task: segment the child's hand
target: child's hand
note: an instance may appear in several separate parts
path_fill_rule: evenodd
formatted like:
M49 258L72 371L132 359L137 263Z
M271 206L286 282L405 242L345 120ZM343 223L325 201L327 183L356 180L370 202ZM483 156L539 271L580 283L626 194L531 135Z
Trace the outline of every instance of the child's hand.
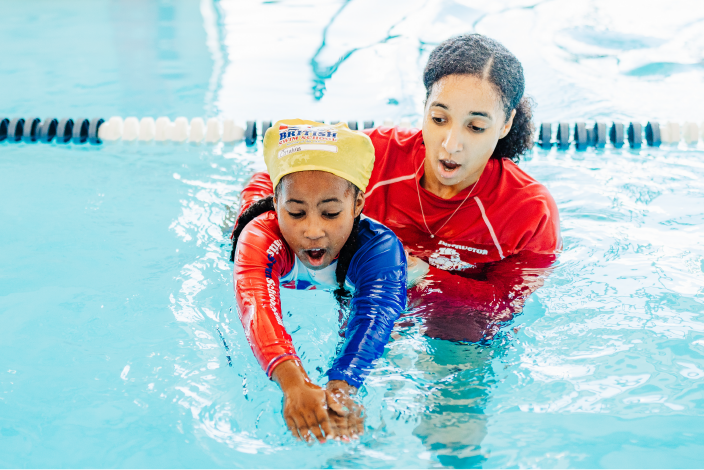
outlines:
M327 439L335 437L328 414L326 391L320 387L312 383L298 361L291 360L279 364L274 370L272 377L280 386L284 394L284 400L283 415L288 427L294 436L312 443L312 434L321 443L325 443Z
M364 432L364 422L363 407L354 402L351 396L357 390L345 381L338 380L334 380L327 383L326 392L328 411L328 415L332 424L335 434L344 440L355 439Z

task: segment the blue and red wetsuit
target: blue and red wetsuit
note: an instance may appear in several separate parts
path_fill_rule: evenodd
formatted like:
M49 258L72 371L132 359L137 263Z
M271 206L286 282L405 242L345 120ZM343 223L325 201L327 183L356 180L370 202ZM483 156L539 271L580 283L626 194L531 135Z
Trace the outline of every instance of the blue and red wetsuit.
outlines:
M270 211L255 218L244 228L239 238L235 255L234 285L239 314L248 340L256 358L269 377L279 363L297 357L291 338L284 327L281 311L280 286L296 289L334 289L338 287L335 277L336 261L324 269L317 271L310 270L299 261L282 236L275 211ZM347 288L353 291L350 313L345 333L345 342L327 374L330 380L344 380L358 388L373 366L373 361L381 356L395 322L406 306L406 259L403 247L394 233L383 225L364 217L359 223L358 248L350 263L346 280ZM256 173L241 193L240 213L256 201L273 193L271 181L266 173Z

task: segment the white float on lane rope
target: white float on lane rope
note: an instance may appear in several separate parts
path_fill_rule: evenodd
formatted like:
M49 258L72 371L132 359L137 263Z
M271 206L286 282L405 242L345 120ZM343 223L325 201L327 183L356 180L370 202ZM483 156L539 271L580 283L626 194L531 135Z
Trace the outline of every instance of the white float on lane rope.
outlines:
M139 120L135 117L128 117L124 120L123 137L123 141L133 141L137 139L139 135Z
M169 118L163 116L156 119L155 128L154 140L160 142L166 141L168 138L168 134L171 126L171 122Z
M699 130L697 124L693 122L687 122L684 124L683 135L685 142L689 145L697 145L699 138Z
M143 141L150 141L154 139L155 133L155 120L151 117L144 117L140 120L139 129L139 133L138 140Z
M205 135L205 125L203 119L199 117L191 119L190 125L189 140L192 143L200 143L204 139Z
M188 137L188 120L184 117L178 117L170 127L168 135L169 140L176 142L185 142Z
M219 121L215 118L211 118L207 121L205 141L208 143L215 143L221 140L220 130L220 126Z

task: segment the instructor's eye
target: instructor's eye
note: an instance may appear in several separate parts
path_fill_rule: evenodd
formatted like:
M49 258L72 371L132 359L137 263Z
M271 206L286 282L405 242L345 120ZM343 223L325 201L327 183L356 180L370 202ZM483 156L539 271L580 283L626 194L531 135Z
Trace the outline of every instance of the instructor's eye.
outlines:
M444 120L446 119L439 117L432 117L432 120L437 124L441 124L446 121Z
M485 130L485 128L478 127L473 125L470 126L470 127L472 131L479 133L484 132Z

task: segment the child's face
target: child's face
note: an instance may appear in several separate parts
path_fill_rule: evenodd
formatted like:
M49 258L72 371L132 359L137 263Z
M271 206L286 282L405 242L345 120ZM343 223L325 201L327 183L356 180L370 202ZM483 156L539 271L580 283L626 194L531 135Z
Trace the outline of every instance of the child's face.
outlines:
M364 194L360 191L355 199L354 192L347 180L324 171L304 171L290 174L280 181L281 188L274 200L281 232L284 238L301 262L310 269L319 270L329 266L337 256L351 233L355 218L361 213L364 205Z

